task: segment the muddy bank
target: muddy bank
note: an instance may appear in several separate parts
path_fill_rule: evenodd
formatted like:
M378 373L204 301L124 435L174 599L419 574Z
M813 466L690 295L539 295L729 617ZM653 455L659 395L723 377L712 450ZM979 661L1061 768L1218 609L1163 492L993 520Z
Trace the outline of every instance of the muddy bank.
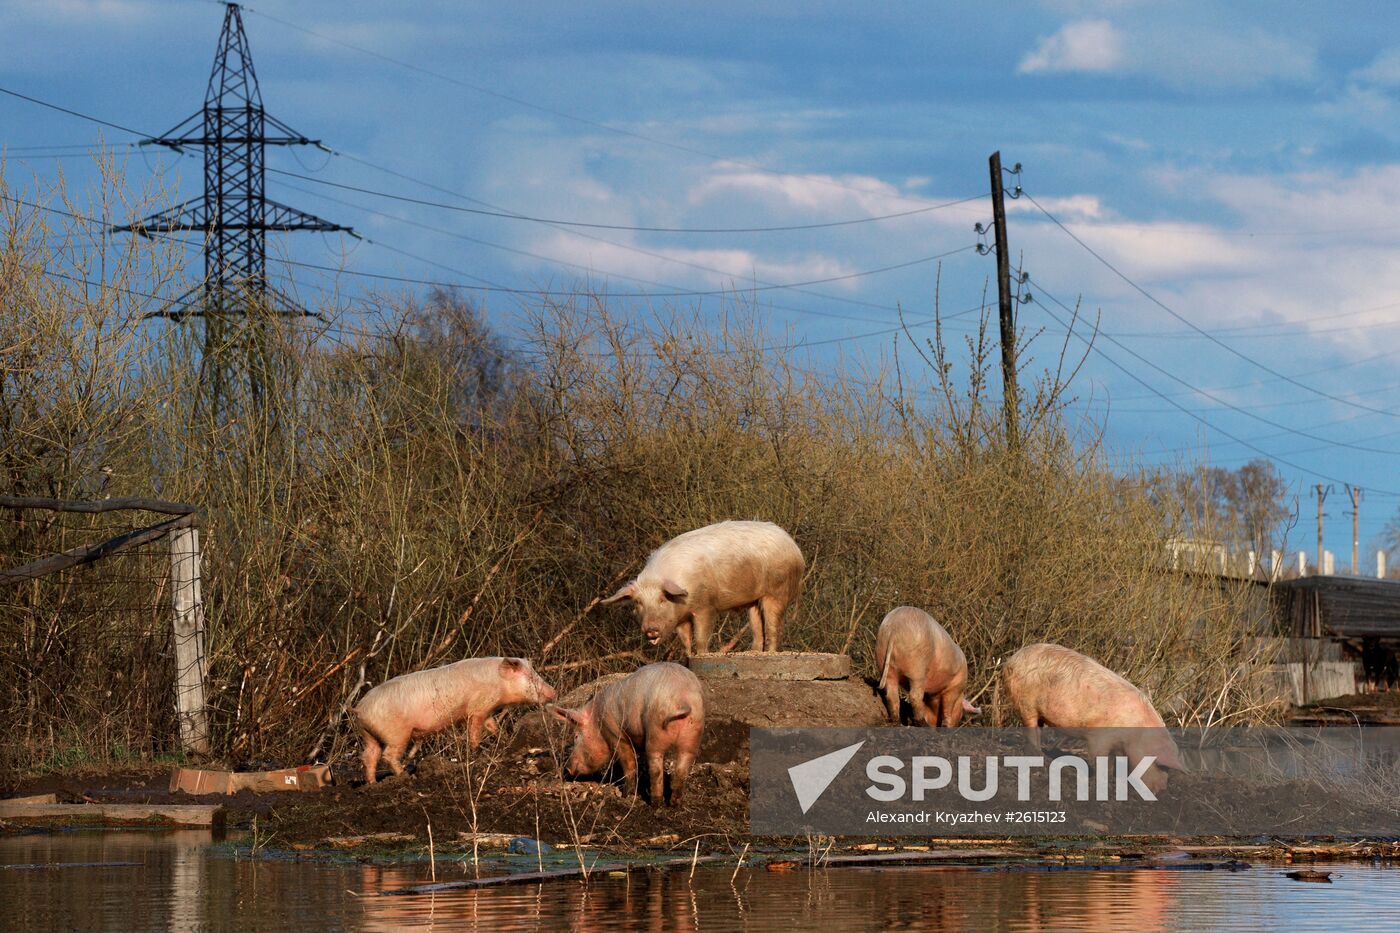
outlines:
M668 844L680 839L745 837L748 829L749 727L872 726L884 723L884 711L871 685L860 677L837 681L788 682L724 680L706 682L707 722L700 754L686 790L686 799L674 807L654 808L607 780L565 781L559 777L569 735L564 725L541 711L515 717L510 730L468 757L464 743L437 743L444 754L424 756L411 766L411 775L366 786L355 754L331 763L336 785L318 792L193 795L169 792L169 767L37 776L0 789L6 795L55 792L60 802L219 803L227 809L229 827L254 829L280 846L317 846L332 838L398 835L403 845L426 844L430 825L436 846L454 846L472 834L525 836L553 843L581 843L619 847ZM561 705L580 706L612 675L578 689L560 700Z
M1400 726L1400 691L1353 694L1324 700L1292 709L1289 718L1295 724L1315 725L1385 725Z
M486 742L475 756L466 756L464 743L441 742L404 777L365 786L355 753L332 763L335 785L322 791L193 796L168 791L170 768L153 767L104 772L43 775L0 788L4 795L55 793L60 802L217 803L226 808L228 826L255 832L259 845L292 850L340 848L389 852L422 851L431 840L439 853L500 846L515 836L540 839L552 845L591 845L616 850L701 844L701 852L724 852L746 844L790 846L793 840L759 840L749 836L749 727L822 726L862 727L884 725L884 711L871 685L861 678L840 681L789 682L707 681L708 720L700 756L680 805L655 809L607 781L565 781L559 775L568 735L566 726L540 711L514 717L498 739ZM1170 793L1200 804L1198 826L1209 820L1219 789L1208 776L1186 774L1174 778ZM1332 817L1346 816L1358 835L1378 824L1370 810L1340 796L1325 802ZM1288 828L1297 815L1277 803L1278 835L1297 838ZM595 682L562 698L562 705L581 705L602 682ZM1070 837L1069 847L1093 847L1104 840ZM1276 804L1263 790L1252 805L1263 811ZM941 844L933 840L904 838L898 845ZM948 838L946 845L966 846L966 838ZM1036 841L1022 836L1014 846L1034 846ZM1317 800L1329 793L1324 787L1309 792ZM1269 844L1270 839L1252 838L1248 843ZM1158 842L1184 841L1163 835Z

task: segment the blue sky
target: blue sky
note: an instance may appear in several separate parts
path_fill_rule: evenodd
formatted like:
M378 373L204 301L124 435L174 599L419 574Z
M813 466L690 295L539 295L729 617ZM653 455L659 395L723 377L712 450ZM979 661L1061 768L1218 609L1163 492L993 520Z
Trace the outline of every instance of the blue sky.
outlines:
M268 165L322 180L466 205L417 181L529 215L635 226L732 227L819 223L884 214L985 194L989 152L1023 164L1025 189L1133 283L1216 339L1192 331L1056 228L1026 199L1011 203L1010 240L1043 300L1020 309L1023 327L1056 330L1048 295L1101 313L1105 333L1082 375L1077 413L1103 421L1114 450L1153 462L1198 457L1232 468L1257 455L1223 431L1292 464L1281 468L1303 499L1295 547L1313 541L1311 486L1323 475L1363 486L1363 550L1400 500L1400 394L1400 225L1388 212L1400 198L1400 11L1273 3L1056 2L1011 4L657 3L292 3L261 0L244 13L268 111L348 155L272 152ZM509 286L573 286L582 275L618 290L637 290L636 279L697 290L840 277L972 245L972 225L991 216L985 199L880 223L786 233L706 235L563 229L401 203L273 173L268 195L354 227L384 247L317 235L275 238L274 254L355 271L468 282L466 274ZM222 7L197 0L12 0L0 8L0 33L13 38L0 62L0 85L125 125L159 133L201 106ZM896 303L920 320L932 310L934 262L758 298L775 335L816 345L793 352L806 365L841 355L877 363L888 354L890 335ZM60 166L80 186L92 177L81 159L38 157L18 147L94 143L97 126L0 96L0 130L10 186L52 179ZM942 261L944 312L977 305L994 265L968 250ZM129 180L198 193L199 159L130 156ZM1349 561L1349 520L1340 487L1328 501L1328 546ZM515 301L499 294L484 299L493 322L510 331ZM294 269L298 291L309 295L333 283L317 271ZM1044 363L1056 346L1051 333L1035 344ZM353 292L367 281L343 274L338 287ZM418 180L393 177L349 155Z

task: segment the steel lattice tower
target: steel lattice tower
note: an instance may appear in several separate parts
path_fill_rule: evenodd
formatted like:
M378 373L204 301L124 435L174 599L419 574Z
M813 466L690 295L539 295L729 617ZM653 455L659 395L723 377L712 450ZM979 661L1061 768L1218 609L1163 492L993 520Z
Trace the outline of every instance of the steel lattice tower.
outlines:
M204 255L205 275L200 287L183 296L182 307L160 314L177 321L187 316L204 318L206 384L216 398L225 394L229 365L210 364L235 347L247 351L246 365L253 382L255 402L265 387L266 365L262 332L267 318L308 315L268 283L266 276L266 235L268 231L354 231L265 197L265 146L320 145L265 112L238 3L228 3L203 108L160 136L141 142L177 150L196 146L204 149L204 194L115 230L135 232L148 237L161 232L194 231L205 233Z

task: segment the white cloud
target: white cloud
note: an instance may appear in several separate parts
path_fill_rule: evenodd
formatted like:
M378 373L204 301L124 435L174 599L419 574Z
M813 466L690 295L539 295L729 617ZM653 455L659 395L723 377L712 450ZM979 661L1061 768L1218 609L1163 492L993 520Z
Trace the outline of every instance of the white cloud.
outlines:
M1148 30L1133 37L1129 56L1138 71L1178 88L1235 89L1251 88L1273 82L1311 81L1317 74L1316 52L1313 48L1289 37L1255 29L1193 30L1177 25L1171 28Z
M1400 85L1400 48L1394 48L1381 52L1369 66L1354 73L1355 78L1372 83L1388 86L1395 86Z
M1105 19L1079 21L1067 24L1051 36L1042 38L1038 47L1020 62L1017 71L1024 74L1043 72L1104 72L1116 70L1123 64L1125 41L1124 34Z
M1079 194L1061 197L1044 196L1037 199L1044 209L1056 215L1062 220L1093 221L1105 219L1105 210L1100 198L1093 195ZM1034 215L1039 212L1036 206L1024 200L1008 200L1006 207L1009 213L1025 213Z
M113 20L132 21L146 18L156 12L155 5L144 0L24 0L16 6L35 18L57 23L70 22L89 23L94 20Z
M1160 18L1154 14L1116 25L1105 19L1083 19L1066 24L1051 36L1041 38L1038 46L1023 58L1016 71L1022 74L1057 73L1111 73L1149 77L1171 87L1186 89L1246 89L1269 83L1309 80L1318 72L1315 49L1292 38L1258 29L1239 29L1224 25L1209 27Z
M698 282L707 288L723 289L732 287L741 290L747 285L809 281L847 275L858 270L839 259L819 253L787 259L763 257L750 250L731 248L700 249L652 247L641 253L632 243L608 243L597 240L583 240L561 232L540 239L532 248L562 261L619 275L678 284ZM848 290L858 287L859 279L823 286Z
M1198 326L1214 329L1265 324L1281 326L1239 334L1240 349L1276 361L1308 339L1308 356L1400 348L1400 310L1393 296L1400 291L1400 225L1377 215L1377 206L1400 200L1400 164L1347 173L1327 171L1284 174L1233 175L1181 170L1172 176L1181 187L1194 189L1198 203L1228 210L1233 219L1214 222L1125 220L1104 207L1105 222L1073 220L1062 210L1055 211L1073 232L1120 270ZM1032 276L1066 302L1082 291L1090 315L1102 307L1107 330L1184 331L1052 226L1027 215L1017 223L1017 247L1024 246Z
M735 167L720 166L720 170L706 177L689 192L689 203L699 205L722 194L739 194L769 203L817 211L890 209L891 202L905 196L899 188L885 181L866 175L792 174L776 174Z

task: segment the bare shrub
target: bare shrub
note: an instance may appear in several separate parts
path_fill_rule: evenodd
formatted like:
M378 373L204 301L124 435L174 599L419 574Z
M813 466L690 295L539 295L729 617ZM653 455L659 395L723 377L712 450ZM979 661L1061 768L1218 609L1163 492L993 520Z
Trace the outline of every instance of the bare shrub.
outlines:
M761 310L735 299L720 316L682 308L617 318L601 299L527 304L523 331L509 344L487 331L475 309L450 296L364 298L326 323L271 317L257 323L267 359L284 361L257 400L241 398L218 412L198 404L205 349L195 319L113 330L143 308L115 289L67 292L30 253L41 213L6 213L0 300L6 491L81 497L105 464L105 494L157 494L206 508L205 571L214 742L230 761L288 761L349 748L339 713L365 685L428 664L482 654L538 656L547 643L560 689L637 662L625 652L644 651L628 613L588 607L673 534L724 518L769 519L790 530L811 568L788 637L792 650L849 651L867 672L878 619L904 602L930 610L967 650L974 700L993 682L997 660L1029 641L1054 640L1090 654L1149 690L1170 720L1236 722L1269 714L1251 687L1259 660L1247 653L1265 593L1167 572L1163 551L1180 514L1137 470L1108 462L1093 424L1070 424L1063 410L1075 363L1058 352L1054 367L1031 380L1018 450L1004 444L998 400L987 401L989 346L984 329L955 354L938 338L890 372L844 364L808 372L759 323ZM7 670L37 671L67 648L40 637L24 612L1 608L0 641L23 646ZM178 258L158 241L130 259L139 291L151 291L152 262L172 278ZM13 757L42 762L60 740L30 729ZM6 712L41 704L7 679ZM77 723L91 711L73 707L53 715ZM85 689L85 668L73 668L73 690ZM742 632L735 617L720 638ZM232 328L230 349L249 333Z

